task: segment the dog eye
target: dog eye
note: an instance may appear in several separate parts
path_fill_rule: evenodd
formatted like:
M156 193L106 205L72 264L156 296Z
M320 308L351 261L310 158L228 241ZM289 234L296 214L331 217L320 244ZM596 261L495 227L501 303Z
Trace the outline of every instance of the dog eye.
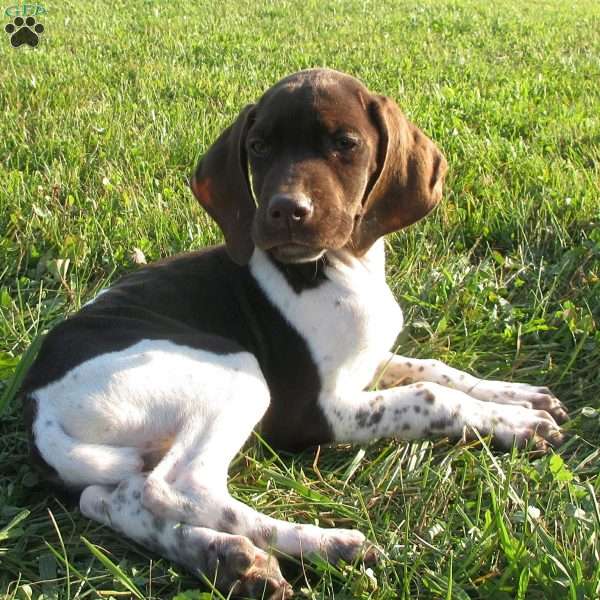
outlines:
M249 148L252 153L258 156L264 156L268 151L268 146L264 140L256 139L249 142Z
M341 152L349 151L355 148L358 144L358 140L352 137L343 135L345 136L339 136L334 139L334 146L337 151L343 151Z

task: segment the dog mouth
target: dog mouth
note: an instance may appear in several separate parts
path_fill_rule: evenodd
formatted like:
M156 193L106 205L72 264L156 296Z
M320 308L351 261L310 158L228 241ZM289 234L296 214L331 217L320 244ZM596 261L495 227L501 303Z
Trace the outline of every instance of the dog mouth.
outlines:
M315 261L322 257L326 250L321 248L313 248L305 245L294 243L286 243L272 247L269 251L272 256L279 262L289 264L297 264L311 262Z

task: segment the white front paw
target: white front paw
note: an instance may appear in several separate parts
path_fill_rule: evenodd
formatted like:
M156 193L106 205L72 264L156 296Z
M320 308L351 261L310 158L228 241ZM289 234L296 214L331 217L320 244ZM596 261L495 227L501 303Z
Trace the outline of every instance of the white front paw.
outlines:
M522 448L532 445L537 451L546 452L549 448L561 445L565 439L564 434L558 425L554 417L548 411L529 408L515 404L497 404L489 403L485 405L485 414L479 429L480 433L484 435L491 434L494 445L509 450L513 445ZM466 437L471 437L467 428Z
M487 381L483 380L468 391L469 395L478 399L501 404L512 405L548 412L556 423L563 423L569 418L565 407L547 387L540 387L522 383L515 383L499 381Z
M351 563L357 560L361 560L367 564L373 564L378 560L380 552L376 546L367 541L364 535L360 532L356 530L340 529L329 529L323 531L323 537L321 543L321 553L330 563L335 564L341 559L348 563Z

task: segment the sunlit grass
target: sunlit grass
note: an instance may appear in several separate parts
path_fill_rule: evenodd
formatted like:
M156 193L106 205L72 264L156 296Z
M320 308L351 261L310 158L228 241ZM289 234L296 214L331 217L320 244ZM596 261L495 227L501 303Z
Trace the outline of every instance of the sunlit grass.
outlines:
M243 106L280 77L301 68L324 65L353 73L375 91L393 96L412 119L441 146L450 164L445 201L431 217L408 231L389 237L388 281L406 312L407 326L398 343L402 354L436 357L480 375L551 385L573 414L572 437L559 454L531 462L523 453L497 454L479 444L462 448L443 441L407 444L385 441L365 447L331 448L277 457L255 440L232 467L231 493L270 514L293 521L362 528L388 556L371 574L360 568L287 563L284 571L302 598L596 599L600 594L599 419L584 406L600 407L600 10L596 2L439 1L243 2L69 2L47 6L43 39L37 50L13 49L5 38L0 40L0 388L6 405L0 425L0 593L9 598L143 597L195 599L208 589L171 564L102 527L81 518L73 500L51 495L27 463L25 437L11 379L30 342L122 273L135 267L130 254L138 247L149 260L221 241L221 234L195 204L185 182L197 158Z

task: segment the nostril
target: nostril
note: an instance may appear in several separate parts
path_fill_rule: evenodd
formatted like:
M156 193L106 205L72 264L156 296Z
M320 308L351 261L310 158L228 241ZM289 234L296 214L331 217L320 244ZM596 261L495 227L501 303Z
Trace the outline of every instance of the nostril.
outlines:
M293 211L292 215L292 219L296 221L300 221L304 219L308 215L309 211L308 207L301 206L297 206Z

